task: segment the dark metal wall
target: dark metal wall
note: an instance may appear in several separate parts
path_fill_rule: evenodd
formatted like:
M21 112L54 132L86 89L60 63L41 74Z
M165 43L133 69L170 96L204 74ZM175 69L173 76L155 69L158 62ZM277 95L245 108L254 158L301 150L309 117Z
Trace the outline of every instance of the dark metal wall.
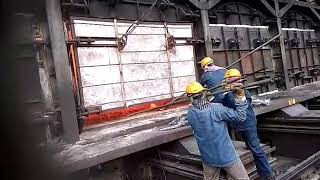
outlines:
M296 10L289 10L283 18L284 23L283 28L295 28L298 30L286 30L282 32L284 32L285 44L287 60L288 69L290 74L290 78L292 86L296 86L310 82L317 81L319 77L317 70L319 66L319 41L315 31L317 31L315 22L309 16L305 15L300 12Z
M265 26L271 19L256 9L246 4L239 2L228 2L213 8L209 12L216 14L216 22L210 26L211 34L211 38L213 46L213 53L216 64L222 66L227 66L265 42L272 37L271 36L268 26ZM268 77L275 73L273 63L272 48L270 44L257 51L239 63L232 67L239 69L244 75L249 74L262 69L266 69L261 72L248 77L247 79L251 82L263 79ZM260 92L274 90L275 86L269 85L254 90ZM216 24L237 25L235 26L228 26L218 25ZM246 26L236 26L238 25L248 25Z

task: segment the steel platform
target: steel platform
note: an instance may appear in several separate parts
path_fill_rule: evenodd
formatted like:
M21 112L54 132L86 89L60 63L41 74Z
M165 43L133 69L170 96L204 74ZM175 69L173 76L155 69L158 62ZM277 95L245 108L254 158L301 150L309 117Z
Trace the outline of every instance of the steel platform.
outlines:
M62 162L63 169L72 172L90 167L121 157L149 148L192 135L192 131L190 127L186 126L164 131L159 130L167 126L174 118L187 112L188 106L175 109L167 110L163 112L154 112L118 122L105 124L100 126L89 129L80 136L80 141L74 144L64 145L62 150L56 154L56 158ZM291 104L293 98L295 103L298 103L320 96L320 83L314 83L294 88L289 92L281 92L272 94L268 94L265 98L271 98L271 104L268 106L259 106L254 109L257 115L259 115L289 106Z

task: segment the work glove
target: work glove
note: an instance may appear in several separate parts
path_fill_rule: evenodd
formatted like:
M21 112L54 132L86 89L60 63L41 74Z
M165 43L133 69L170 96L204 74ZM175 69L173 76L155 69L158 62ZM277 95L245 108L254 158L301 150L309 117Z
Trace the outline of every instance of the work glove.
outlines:
M244 84L240 83L233 83L234 85L235 98L238 99L243 99L245 96L245 92L243 88L240 87Z
M226 90L230 91L234 91L235 95L235 98L238 99L242 99L245 95L244 89L243 89L240 87L244 85L243 84L238 82L234 82L236 83L227 84L224 88Z

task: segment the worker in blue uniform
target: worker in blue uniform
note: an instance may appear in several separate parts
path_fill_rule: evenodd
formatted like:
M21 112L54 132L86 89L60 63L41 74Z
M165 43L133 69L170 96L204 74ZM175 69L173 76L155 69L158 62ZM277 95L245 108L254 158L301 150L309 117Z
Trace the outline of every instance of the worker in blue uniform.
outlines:
M226 70L225 68L214 65L214 63L213 59L209 57L205 57L200 61L199 62L203 71L200 82L202 85L203 86L209 88L215 87L221 84L224 79L225 72ZM223 96L222 94L215 95L213 102L217 103L221 103Z
M204 180L219 180L220 170L222 167L231 176L235 179L240 180L249 180L248 175L232 143L228 133L227 122L238 122L246 120L246 110L248 106L245 98L243 89L234 89L235 93L235 109L228 108L219 103L212 103L209 101L204 88L199 82L193 82L186 86L186 92L192 104L192 105L187 114L187 119L193 130L193 133L196 139L200 152L203 165Z
M248 106L246 110L246 117L247 117L245 121L240 121L232 122L228 123L229 125L242 135L248 149L250 149L253 155L257 169L258 173L262 179L268 180L273 178L273 173L266 156L261 146L257 135L257 131L256 127L257 123L256 116L251 104L252 100L251 96L248 90L245 90L245 96L247 100ZM231 82L228 86L224 87L227 89L237 80L241 78L240 72L236 69L230 69L225 72L224 78L226 83ZM227 107L235 109L237 107L234 99L235 95L233 92L228 92L230 93L225 94L222 101L222 104Z

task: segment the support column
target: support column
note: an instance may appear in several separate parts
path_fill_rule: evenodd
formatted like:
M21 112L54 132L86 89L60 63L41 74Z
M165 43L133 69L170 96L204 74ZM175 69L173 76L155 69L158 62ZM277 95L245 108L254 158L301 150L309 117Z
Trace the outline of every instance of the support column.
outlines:
M202 27L203 25L204 38L206 51L206 55L212 58L213 58L213 54L211 38L210 34L209 21L208 13L208 9L202 9L199 11L201 11Z
M286 58L285 48L284 43L283 35L282 31L281 16L279 8L279 4L278 0L275 0L275 10L277 19L277 23L278 33L282 33L281 34L279 38L280 44L280 48L282 60L282 66L285 79L286 90L289 92L291 89L289 81L288 70Z
M57 89L61 110L61 114L63 130L63 138L65 142L69 143L73 143L79 140L79 133L77 120L76 109L75 101L73 92L71 74L67 50L63 25L62 18L60 3L60 0L46 0L46 10L49 28L50 37L54 63L56 75Z

